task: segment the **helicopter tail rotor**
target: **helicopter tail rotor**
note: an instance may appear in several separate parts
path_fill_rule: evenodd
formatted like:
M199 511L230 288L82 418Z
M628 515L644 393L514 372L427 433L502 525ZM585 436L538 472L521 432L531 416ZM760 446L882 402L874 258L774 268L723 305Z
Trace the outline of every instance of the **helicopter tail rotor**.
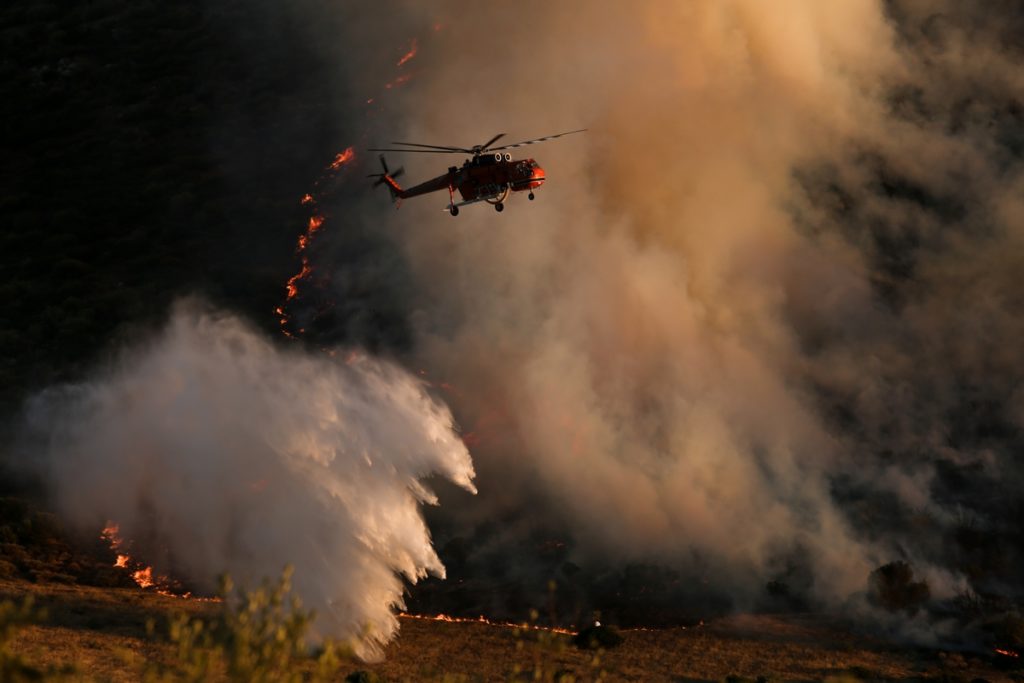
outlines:
M366 177L377 178L376 182L372 183L374 188L380 185L387 185L393 201L399 201L402 189L397 183L395 179L404 173L404 167L400 167L392 173L388 168L384 155L380 154L379 159L384 173L370 174Z

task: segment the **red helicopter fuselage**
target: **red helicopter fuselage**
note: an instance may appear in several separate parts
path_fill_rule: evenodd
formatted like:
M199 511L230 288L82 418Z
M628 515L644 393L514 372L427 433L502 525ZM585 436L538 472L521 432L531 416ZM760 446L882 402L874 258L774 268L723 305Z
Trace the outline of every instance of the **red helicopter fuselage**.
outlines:
M458 214L460 206L481 201L490 202L499 213L512 192L527 191L529 200L536 198L533 191L545 182L545 172L533 158L513 160L510 153L501 151L542 142L585 131L586 129L576 130L495 147L495 143L506 134L497 134L486 143L468 148L405 142L390 143L402 148L376 148L369 151L388 152L445 154L468 154L472 156L460 167L450 166L446 173L407 189L399 186L396 179L404 169L389 172L384 155L379 156L383 172L369 175L377 180L374 185L387 184L394 201L439 191L448 190L449 196L448 210L453 217ZM455 202L456 189L462 198L461 202Z
M505 201L511 192L531 191L541 186L545 180L545 171L533 158L513 160L510 154L495 153L481 156L466 161L461 168L453 166L448 169L447 173L410 188L403 188L388 175L383 176L384 182L390 187L395 198L404 199L447 189L454 205L454 191L458 191L464 203L483 201L495 204Z

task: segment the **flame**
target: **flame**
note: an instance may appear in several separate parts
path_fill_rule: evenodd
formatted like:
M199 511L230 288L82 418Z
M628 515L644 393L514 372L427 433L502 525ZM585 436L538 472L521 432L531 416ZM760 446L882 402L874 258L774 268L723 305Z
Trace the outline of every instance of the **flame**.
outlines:
M332 162L329 166L330 170L336 171L355 157L354 148L350 146L341 152L337 154Z
M410 45L410 48L400 60L398 61L396 66L401 67L416 56L418 48L417 40L413 38Z
M206 602L220 602L222 598L197 596L189 591L174 590L177 584L168 577L154 574L152 567L143 564L124 552L117 552L126 548L128 544L120 534L120 529L117 523L108 521L101 533L100 538L108 542L111 549L117 553L114 567L129 570L133 567L142 567L131 572L131 577L140 588L145 589L152 588L154 592L164 596Z
M101 533L101 538L109 543L111 549L116 552L116 559L113 567L129 569L129 565L133 564L137 566L141 564L133 560L130 555L125 552L117 552L124 550L127 544L121 535L119 525L109 520ZM156 585L151 567L143 565L141 569L132 572L131 576L141 588L147 588Z
M297 295L299 283L309 276L312 270L305 252L310 245L314 234L321 228L325 220L325 216L315 212L308 220L307 230L297 238L296 253L300 255L301 261L300 271L287 280L285 286L286 294L284 303L275 309L282 333L291 338L296 337L288 328L291 319L286 310L287 304ZM335 156L321 177L314 184L314 188L318 188L328 173L338 171L355 158L354 146L349 146ZM418 54L418 38L412 38L408 49L397 62L396 67L402 68ZM398 76L383 86L384 90L390 90L406 83L412 78L411 74L407 73ZM302 195L301 202L302 206L317 205L318 197L315 190ZM376 101L376 97L368 97L365 105L371 105ZM438 23L433 26L435 33L443 27ZM300 328L299 333L304 332Z
M109 542L111 548L116 551L122 547L124 543L119 534L120 532L118 524L108 521L101 533L101 539ZM119 562L121 556L119 556Z
M398 86L402 85L408 82L411 78L411 74L404 74L399 76L393 80L385 84L385 89L391 89Z
M322 225L325 219L323 215L314 215L309 218L307 232L298 237L296 252L299 253L303 252L308 245L313 235Z
M132 577L141 588L147 588L155 585L153 578L152 567L147 566L142 569L132 573Z
M326 217L323 213L315 212L308 218L306 231L297 238L296 252L300 257L300 270L286 281L285 288L286 294L284 303L273 310L278 316L281 332L292 339L295 335L287 329L290 319L285 307L298 293L299 284L312 273L312 268L305 253L311 242L313 237L324 225ZM355 158L354 148L350 146L337 154L326 168L325 173L336 171ZM305 206L317 204L316 197L311 193L306 193L302 198L300 203ZM320 185L319 180L314 185Z
M1006 649L994 648L994 650L997 654L1013 658L1019 658L1020 654L1012 650Z
M286 301L295 297L298 291L298 283L306 277L311 272L311 268L307 260L304 257L302 261L302 266L299 272L292 276L286 283Z

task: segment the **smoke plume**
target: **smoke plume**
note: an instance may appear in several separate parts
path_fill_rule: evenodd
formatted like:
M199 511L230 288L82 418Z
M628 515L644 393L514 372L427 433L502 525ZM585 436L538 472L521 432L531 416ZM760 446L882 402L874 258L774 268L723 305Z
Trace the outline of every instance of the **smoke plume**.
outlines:
M286 562L295 565L295 590L319 615L315 625L323 635L353 639L360 653L374 656L399 628L392 608L403 605L401 575L413 583L430 573L443 577L444 569L433 549L418 505L437 501L420 479L438 473L472 492L474 472L468 452L452 429L451 413L425 393L422 383L395 365L355 354L343 359L278 348L229 315L201 311L194 305L180 305L161 334L145 346L127 351L113 367L84 384L43 392L31 405L30 418L37 434L46 434L45 458L54 495L66 517L93 531L109 520L119 524L122 535L133 540L156 572L186 578L208 591L223 570L244 584L278 575Z
M1021 357L1014 345L1024 328L1019 288L1022 230L1020 15L1011 2L981 13L954 3L734 1L395 7L401 28L360 13L352 51L369 50L403 30L421 36L414 77L390 102L388 139L467 147L505 130L512 141L588 125L589 133L527 149L547 170L549 180L530 204L515 197L502 215L481 204L449 219L439 195L409 201L382 222L414 283L406 303L415 341L411 360L453 386L448 399L471 442L482 496L464 506L442 509L437 518L449 537L468 536L488 519L514 519L565 533L575 563L664 562L750 606L775 579L817 604L838 605L864 590L870 570L899 557L928 579L936 600L995 585L1014 594L1020 590L1013 512L1021 490ZM451 160L412 154L403 160L410 183L441 173ZM353 77L363 84L391 78L383 68Z

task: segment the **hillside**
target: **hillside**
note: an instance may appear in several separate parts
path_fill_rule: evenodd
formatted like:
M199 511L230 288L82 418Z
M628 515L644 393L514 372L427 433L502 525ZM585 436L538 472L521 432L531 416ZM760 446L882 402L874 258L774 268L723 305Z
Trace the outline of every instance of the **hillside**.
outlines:
M882 640L854 635L836 620L815 616L740 615L689 628L623 631L624 643L604 652L581 651L572 645L570 636L476 623L455 623L403 618L400 636L386 650L384 663L370 664L349 660L342 663L336 681L359 671L376 673L385 681L448 681L565 680L650 681L786 680L805 681L821 680L994 681L1021 680L1020 672L1007 669L1015 662L973 654L907 649ZM144 660L172 661L174 649L162 635L147 636L147 620L155 621L157 635L172 611L197 616L213 614L219 606L162 596L132 588L107 589L7 581L0 582L0 600L32 595L50 616L40 624L26 627L14 636L11 648L33 665L55 667L74 665L85 680L136 681ZM533 679L533 672L541 672L541 679Z
M307 183L327 158L338 133L331 122L324 64L301 49L301 40L288 38L288 29L239 3L102 1L76 5L18 0L5 4L0 65L0 269L4 274L0 295L0 417L10 415L29 391L77 377L120 341L164 318L170 300L193 292L242 312L269 329L294 260L293 245L305 219L298 201Z
M1024 648L1024 362L1011 342L1023 334L1024 112L1019 81L1024 14L1011 2L983 10L943 2L805 3L804 41L781 39L772 10L748 0L720 3L743 30L690 19L719 10L699 4L661 37L676 2L583 14L571 6L434 6L186 0L8 1L0 25L0 577L0 683L26 661L25 676L64 672L88 680L185 679L179 667L208 665L215 644L178 651L184 637L236 644L219 605L142 591L130 574L148 562L171 583L208 580L225 567L260 577L291 561L324 588L306 604L374 603L383 623L403 588L410 611L380 664L347 660L334 678L413 680L601 679L606 680L1024 680ZM420 200L395 213L365 174L378 168L375 148L394 138L465 144L479 125L514 140L588 125L571 147L542 147L552 183L520 212L467 211L457 220ZM242 337L188 337L187 355L166 354L168 372L110 392L107 375L135 377L128 361L154 350L174 302L190 297L237 320ZM521 619L537 607L541 624L567 624L596 614L624 629L625 643L598 655L576 649L567 634L425 615ZM447 164L390 152L413 183ZM124 527L133 568L90 525ZM921 643L941 640L958 652L917 649L887 637L882 622ZM370 558L391 598L352 579ZM305 650L293 648L284 669L313 675ZM356 402L393 361L397 382ZM856 7L874 22L837 41ZM198 571L188 554L221 549ZM264 353L247 365L238 338ZM393 576L431 574L411 589ZM830 46L812 54L789 54L799 44ZM326 553L341 538L359 551ZM383 534L380 519L407 522ZM523 71L524 54L546 68Z

